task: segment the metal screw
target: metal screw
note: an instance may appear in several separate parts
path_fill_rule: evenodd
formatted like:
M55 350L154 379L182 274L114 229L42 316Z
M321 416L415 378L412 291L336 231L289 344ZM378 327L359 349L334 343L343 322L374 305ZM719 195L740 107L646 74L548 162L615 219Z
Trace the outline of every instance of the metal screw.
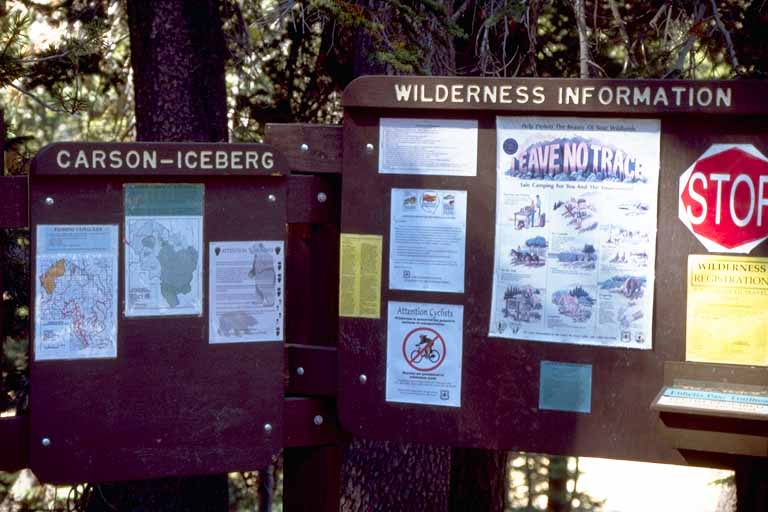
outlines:
M364 374L360 374L359 378L359 382L362 384L365 384L367 381L367 376Z
M365 147L366 152L370 154L371 153L374 151L374 147L373 144L369 143L367 143Z
M53 197L52 197L49 196L45 198L45 204L49 206L50 206L54 205L55 201Z
M305 371L303 367L297 367L296 370L296 374L300 376L304 375Z
M45 437L43 439L42 437L41 443L43 447L48 447L51 445L51 441L49 438Z
M322 425L324 421L324 419L322 415L316 415L313 420L314 424L318 426Z
M324 192L320 192L317 194L317 198L318 202L322 203L326 202L327 198L327 194Z
M300 151L304 153L308 152L309 151L309 147L306 143L302 143L300 146Z
M266 423L263 428L264 428L265 433L269 434L270 433L272 432L273 428L271 424L270 423Z
M277 201L276 195L272 194L269 194L268 197L268 201L273 203Z

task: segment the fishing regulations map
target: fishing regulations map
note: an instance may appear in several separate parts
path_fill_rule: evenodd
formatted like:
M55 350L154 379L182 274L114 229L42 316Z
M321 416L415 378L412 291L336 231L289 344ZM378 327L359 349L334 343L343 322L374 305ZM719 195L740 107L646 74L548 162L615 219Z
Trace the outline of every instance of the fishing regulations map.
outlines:
M525 340L648 349L652 347L651 333L660 146L659 120L520 117L497 117L497 183L494 270L489 336Z

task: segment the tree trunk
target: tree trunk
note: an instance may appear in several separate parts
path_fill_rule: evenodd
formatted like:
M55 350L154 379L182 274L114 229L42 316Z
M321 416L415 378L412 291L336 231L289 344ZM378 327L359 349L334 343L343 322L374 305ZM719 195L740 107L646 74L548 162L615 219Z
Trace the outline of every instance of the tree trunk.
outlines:
M471 512L475 511L498 512L503 512L505 508L507 452L501 451L476 449L454 448L452 452L451 465L450 512Z
M129 0L127 6L135 96L135 107L138 141L227 141L227 118L224 70L226 50L217 0ZM113 511L228 511L228 485L227 474L101 484L92 494L86 509L90 512Z
M344 512L411 512L445 512L448 508L450 464L450 448L377 441L354 438L347 449L342 466L342 493L340 510Z
M547 494L548 498L547 512L566 512L570 510L570 506L567 485L569 476L568 473L568 458L564 456L549 456L548 479L548 490Z
M579 60L580 78L590 78L589 67L589 56L588 39L586 19L585 8L585 4L584 0L573 0L574 11L576 19L577 30L579 39Z
M215 0L163 0L148 2L140 0L132 0L127 3L131 46L131 62L134 74L135 106L138 140L157 141L204 141L227 142L227 117L224 69L227 52L219 14L219 2Z

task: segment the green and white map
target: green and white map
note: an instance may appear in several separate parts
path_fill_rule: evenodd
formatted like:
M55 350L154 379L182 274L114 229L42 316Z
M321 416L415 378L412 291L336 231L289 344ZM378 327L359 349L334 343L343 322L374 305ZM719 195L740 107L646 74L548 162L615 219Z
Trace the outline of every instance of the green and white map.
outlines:
M36 290L35 301L35 360L98 358L116 357L117 335L117 226L85 225L39 225L37 231L37 249L35 267Z
M126 315L132 316L200 314L202 294L200 272L202 257L201 220L197 217L159 217L155 218L135 217L126 219Z
M125 244L125 316L149 316L200 315L202 311L202 185L133 184L126 185L125 196L126 208L124 240Z

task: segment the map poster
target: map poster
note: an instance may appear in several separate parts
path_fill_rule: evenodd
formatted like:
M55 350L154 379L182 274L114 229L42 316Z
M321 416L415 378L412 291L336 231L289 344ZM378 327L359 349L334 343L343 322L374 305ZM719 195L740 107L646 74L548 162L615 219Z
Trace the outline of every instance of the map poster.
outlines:
M390 250L389 265L389 288L403 290L434 291L464 293L464 287L467 198L467 192L454 190L402 189L394 188L391 192Z
M117 356L118 229L117 225L38 225L36 232L34 341L34 357L36 361L70 359L113 358Z
M203 244L202 221L204 188L203 184L127 184L124 189L125 227L125 317L193 315L202 315L202 280L201 276Z
M277 341L283 341L283 289L284 241L240 241L236 242L209 242L209 343L223 343Z
M686 360L700 362L768 366L768 258L707 255L688 255L687 315L686 326Z
M660 124L658 120L638 119L527 117L497 117L497 181L494 268L489 336L523 340L643 349L651 350L658 184L660 161Z
M379 173L386 174L437 175L456 176L476 176L477 168L478 126L477 120L439 119L381 118L379 129Z
M393 402L454 407L461 407L461 385L463 338L463 305L396 302L388 302L386 389L385 393L386 401Z

